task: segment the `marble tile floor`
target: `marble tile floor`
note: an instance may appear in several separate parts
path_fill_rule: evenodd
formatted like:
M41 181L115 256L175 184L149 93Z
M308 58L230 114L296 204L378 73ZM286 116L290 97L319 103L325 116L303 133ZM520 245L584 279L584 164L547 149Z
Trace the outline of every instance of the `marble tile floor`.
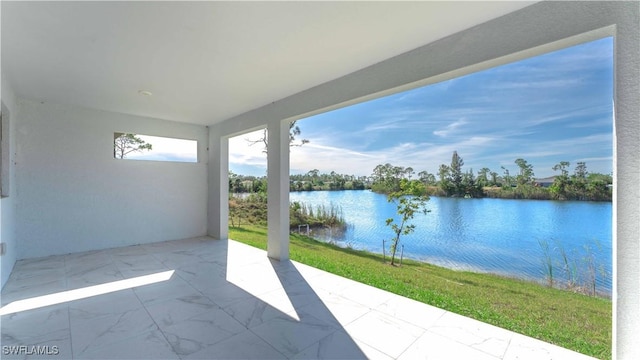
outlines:
M19 261L2 291L1 326L2 359L89 359L429 359L587 359L583 355L362 284L293 261L279 262L268 259L265 252L234 241L221 241L204 237Z

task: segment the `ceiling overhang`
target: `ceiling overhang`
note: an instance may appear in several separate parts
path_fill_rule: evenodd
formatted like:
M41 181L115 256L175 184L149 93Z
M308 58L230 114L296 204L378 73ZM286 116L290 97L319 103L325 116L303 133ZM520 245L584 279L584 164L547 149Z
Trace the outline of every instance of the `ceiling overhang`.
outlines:
M337 78L527 6L533 2L173 2L2 2L2 75L7 77L17 95L27 98L204 125L217 123Z

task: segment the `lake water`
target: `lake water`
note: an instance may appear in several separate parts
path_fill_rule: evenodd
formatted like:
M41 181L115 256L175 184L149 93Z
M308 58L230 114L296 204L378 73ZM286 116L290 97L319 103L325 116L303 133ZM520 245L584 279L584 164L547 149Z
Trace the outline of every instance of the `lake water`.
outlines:
M449 268L494 273L544 282L547 278L545 267L546 259L540 242L547 242L553 257L555 279L566 280L560 249L564 250L581 281L591 285L591 276L595 273L598 292L611 293L612 256L612 204L605 202L553 201L496 199L467 199L432 197L427 204L430 213L416 215L413 222L416 226L415 232L401 238L405 257L424 261ZM366 191L335 191L291 192L290 201L299 201L313 206L334 204L340 206L349 226L343 234L336 231L315 231L312 236L327 241L332 241L340 245L382 253L382 239L392 239L393 233L385 224L386 218L395 217L396 205L387 202L386 196Z

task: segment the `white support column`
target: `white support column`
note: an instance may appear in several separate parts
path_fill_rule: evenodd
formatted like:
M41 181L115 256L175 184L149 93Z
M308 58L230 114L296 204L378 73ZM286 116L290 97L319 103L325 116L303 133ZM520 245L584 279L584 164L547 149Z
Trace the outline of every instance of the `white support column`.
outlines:
M606 3L620 13L617 18L614 52L615 103L614 178L614 205L613 209L614 235L614 271L613 304L614 317L613 328L613 359L640 359L640 348L638 344L638 335L640 331L640 208L640 158L640 118L640 75L640 7L636 4L624 3Z
M280 261L289 259L289 123L285 121L273 121L268 124L268 183L267 187L268 193L268 239L267 252L269 257Z
M208 199L208 234L214 238L224 240L228 239L228 170L228 138L220 135L215 126L210 128L209 133L209 142L208 183L208 188L209 192Z

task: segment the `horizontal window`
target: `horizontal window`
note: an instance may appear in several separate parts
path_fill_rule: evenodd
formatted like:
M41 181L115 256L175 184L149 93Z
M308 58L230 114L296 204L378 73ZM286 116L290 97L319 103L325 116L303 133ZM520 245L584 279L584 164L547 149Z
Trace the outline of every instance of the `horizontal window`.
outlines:
M114 158L118 159L137 160L165 161L174 162L197 162L197 140L191 140L126 133L120 133L116 132L114 135L114 146L113 150Z

